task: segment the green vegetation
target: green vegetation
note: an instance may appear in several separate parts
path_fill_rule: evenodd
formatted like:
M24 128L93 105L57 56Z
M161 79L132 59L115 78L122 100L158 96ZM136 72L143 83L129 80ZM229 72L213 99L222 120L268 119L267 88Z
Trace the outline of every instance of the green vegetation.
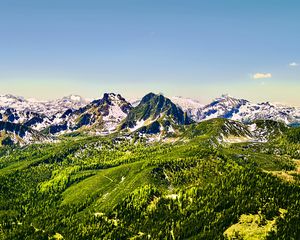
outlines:
M239 136L248 133L242 126L236 125L224 128L227 120L219 119L208 121L195 125L186 126L180 135L176 135L176 141L149 142L135 133L131 135L112 135L104 137L92 137L74 134L61 137L60 142L49 144L35 144L22 147L12 146L1 146L0 153L0 239L230 239L300 239L300 200L299 153L300 145L297 139L299 129L280 129L269 142L220 143L220 133ZM289 176L292 180L285 179L281 176ZM270 122L268 127L277 128Z
M268 233L272 231L276 231L275 223L278 216L276 217L272 220L267 220L262 216L258 214L254 215L250 214L251 215L247 215L243 214L240 218L238 223L231 226L224 232L224 236L227 238L232 239L239 239L253 240L266 239ZM284 209L280 209L281 214L279 217L283 218L284 216L285 211Z

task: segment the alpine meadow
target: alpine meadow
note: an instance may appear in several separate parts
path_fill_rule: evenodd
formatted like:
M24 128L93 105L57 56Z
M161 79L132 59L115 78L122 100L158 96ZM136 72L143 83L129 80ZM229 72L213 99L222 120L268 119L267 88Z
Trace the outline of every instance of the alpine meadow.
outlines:
M257 240L300 240L300 102L299 98L300 54L300 4L293 0L282 1L272 0L252 1L220 0L204 1L158 0L62 1L15 0L0 2L0 236L0 240L117 240L162 239L229 240L234 239Z

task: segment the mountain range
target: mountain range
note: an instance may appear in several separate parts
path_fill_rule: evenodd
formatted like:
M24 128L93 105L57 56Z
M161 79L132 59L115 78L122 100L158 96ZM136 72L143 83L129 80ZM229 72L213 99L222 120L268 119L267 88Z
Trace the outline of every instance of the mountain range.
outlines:
M126 134L139 133L137 134L167 136L179 133L181 127L194 123L201 122L215 118L219 118L232 120L226 123L233 126L242 126L238 123L247 124L247 128L253 128L256 120L271 120L283 123L285 125L298 125L300 122L300 108L285 106L266 102L255 104L244 99L240 99L225 95L215 99L210 103L206 105L201 104L199 101L188 98L180 97L174 97L168 98L160 94L149 93L140 100L129 102L119 94L111 93L105 93L102 98L91 101L89 101L77 95L72 95L55 100L49 101L39 101L11 95L0 95L0 139L3 144L19 143L24 144L43 141L54 141L60 135L76 132L97 135L105 135L117 132L122 132ZM249 131L245 136L253 139L253 132ZM254 135L257 137L257 130Z

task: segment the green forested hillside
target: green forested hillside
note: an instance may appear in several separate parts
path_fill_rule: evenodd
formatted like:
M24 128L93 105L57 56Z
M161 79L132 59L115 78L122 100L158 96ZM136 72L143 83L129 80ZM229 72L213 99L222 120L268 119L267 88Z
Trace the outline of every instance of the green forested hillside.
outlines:
M242 126L226 127L227 121L218 119L185 127L181 134L174 136L167 141L149 143L146 137L112 135L105 137L66 136L58 143L29 145L24 147L6 146L0 147L0 239L300 239L300 175L298 129L281 129L267 142L246 141L238 143L220 142L219 134L240 136L248 133Z

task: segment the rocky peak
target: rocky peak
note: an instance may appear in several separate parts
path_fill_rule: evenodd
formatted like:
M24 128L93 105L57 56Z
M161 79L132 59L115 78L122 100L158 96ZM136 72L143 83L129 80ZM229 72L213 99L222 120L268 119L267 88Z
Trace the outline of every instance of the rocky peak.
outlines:
M157 96L159 96L151 92L149 93L143 97L140 103L146 103L152 99L153 98ZM161 94L160 96L162 96Z
M128 113L128 112L132 107L132 105L123 98L120 94L110 93L104 93L103 97L102 99L94 100L91 104L95 107L99 107L102 109L108 109L108 106L113 106L121 108L121 109L124 113Z
M215 99L210 105L215 105L220 104L224 105L228 107L228 106L235 107L239 105L244 105L249 102L248 101L244 99L240 99L233 97L228 94L222 94L221 97Z

